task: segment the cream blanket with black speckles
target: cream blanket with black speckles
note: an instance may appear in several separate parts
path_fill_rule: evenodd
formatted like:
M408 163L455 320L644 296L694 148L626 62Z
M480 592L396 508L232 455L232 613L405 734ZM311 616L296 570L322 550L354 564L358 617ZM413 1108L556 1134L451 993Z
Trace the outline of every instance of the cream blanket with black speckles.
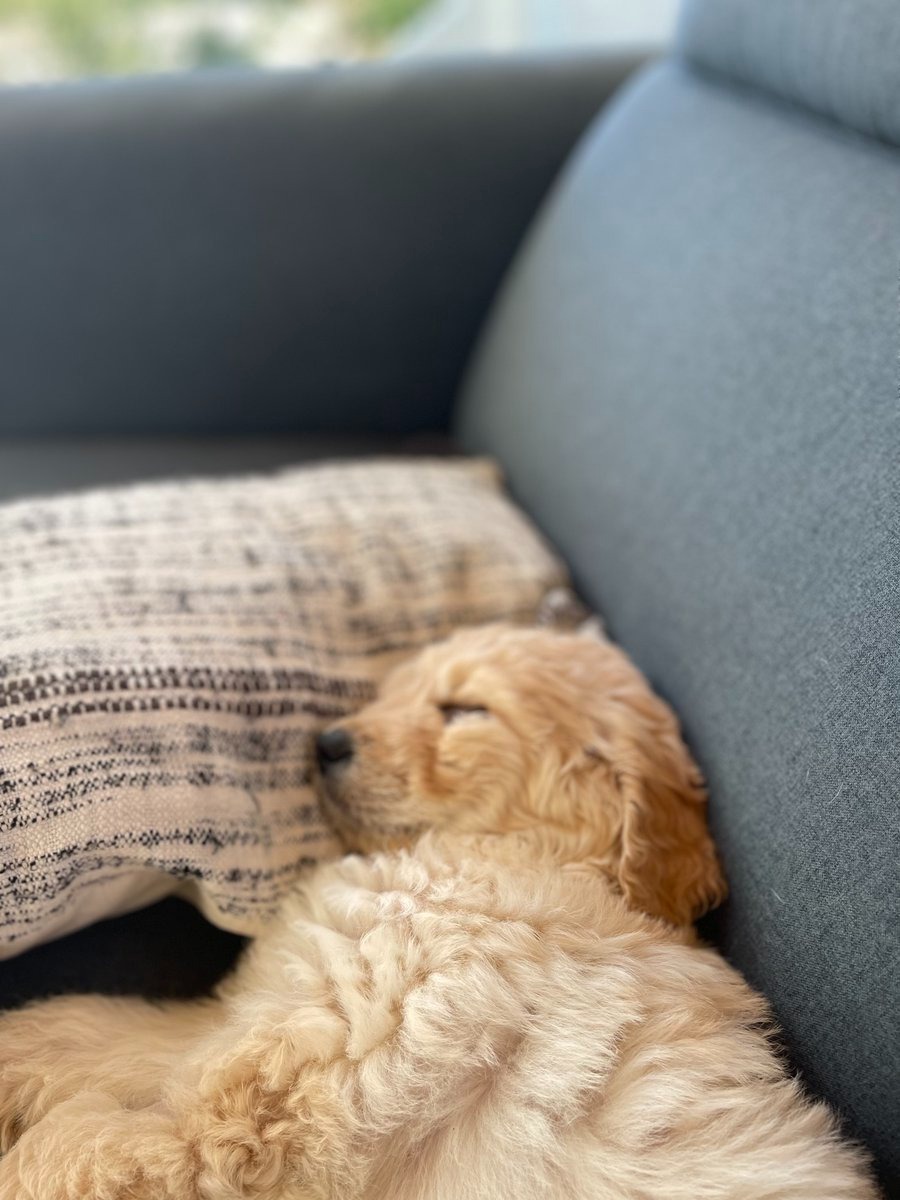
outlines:
M384 670L406 652L463 625L498 619L532 620L546 591L566 582L562 565L503 493L497 469L484 460L391 460L304 467L265 477L149 484L0 506L0 957L179 890L191 897L211 920L230 930L253 934L261 928L302 864L337 850L318 812L312 782L311 735L320 725L367 701Z

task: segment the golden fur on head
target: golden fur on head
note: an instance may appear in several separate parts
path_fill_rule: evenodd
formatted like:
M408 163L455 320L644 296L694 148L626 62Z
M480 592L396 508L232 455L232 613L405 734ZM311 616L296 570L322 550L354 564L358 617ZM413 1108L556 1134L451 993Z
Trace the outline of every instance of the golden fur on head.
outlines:
M353 755L327 771L322 792L326 809L348 846L366 851L406 844L427 828L462 834L518 834L525 853L541 852L559 863L598 869L615 884L632 906L677 924L687 923L724 897L725 885L706 826L706 798L700 774L684 746L675 716L624 654L605 639L491 626L461 632L398 668L383 684L378 701L340 725L353 739Z

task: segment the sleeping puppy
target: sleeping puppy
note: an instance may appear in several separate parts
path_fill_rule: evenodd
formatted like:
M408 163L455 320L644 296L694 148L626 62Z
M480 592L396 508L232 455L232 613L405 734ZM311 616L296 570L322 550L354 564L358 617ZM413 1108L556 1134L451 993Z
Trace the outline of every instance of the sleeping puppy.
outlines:
M349 847L364 852L312 871L212 1000L156 1006L137 999L63 998L8 1015L0 1021L0 1200L526 1200L870 1200L876 1196L860 1153L840 1142L829 1110L805 1098L770 1046L766 1006L717 955L694 944L690 919L723 896L724 886L704 821L705 797L672 715L622 653L603 641L494 627L459 634L394 672L376 703L319 738L324 804Z

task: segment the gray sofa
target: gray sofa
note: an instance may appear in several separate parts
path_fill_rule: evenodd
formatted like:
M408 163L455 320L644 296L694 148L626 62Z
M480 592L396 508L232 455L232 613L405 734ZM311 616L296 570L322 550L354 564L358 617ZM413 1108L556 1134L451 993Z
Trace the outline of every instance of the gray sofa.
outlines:
M682 15L677 52L655 64L589 55L176 79L0 94L0 489L7 496L105 480L265 466L315 455L454 444L501 458L516 496L567 556L581 590L679 713L712 788L712 820L733 890L704 930L772 1001L795 1065L873 1151L887 1192L900 1195L900 950L898 797L900 440L898 391L900 219L900 9L890 0L692 0ZM207 987L240 947L175 900L33 952L0 967L0 1004L73 987L186 993Z

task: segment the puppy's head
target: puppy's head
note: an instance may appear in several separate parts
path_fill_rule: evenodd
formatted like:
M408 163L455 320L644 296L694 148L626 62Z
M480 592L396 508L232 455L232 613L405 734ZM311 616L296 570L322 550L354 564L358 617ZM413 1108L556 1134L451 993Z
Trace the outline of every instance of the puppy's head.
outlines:
M325 809L348 847L365 851L407 844L429 828L466 834L517 834L563 864L599 870L611 879L632 906L675 923L686 923L724 897L725 887L705 821L706 798L699 773L682 742L674 715L620 650L598 638L492 626L461 632L397 668L385 681L375 702L322 734L317 744Z

